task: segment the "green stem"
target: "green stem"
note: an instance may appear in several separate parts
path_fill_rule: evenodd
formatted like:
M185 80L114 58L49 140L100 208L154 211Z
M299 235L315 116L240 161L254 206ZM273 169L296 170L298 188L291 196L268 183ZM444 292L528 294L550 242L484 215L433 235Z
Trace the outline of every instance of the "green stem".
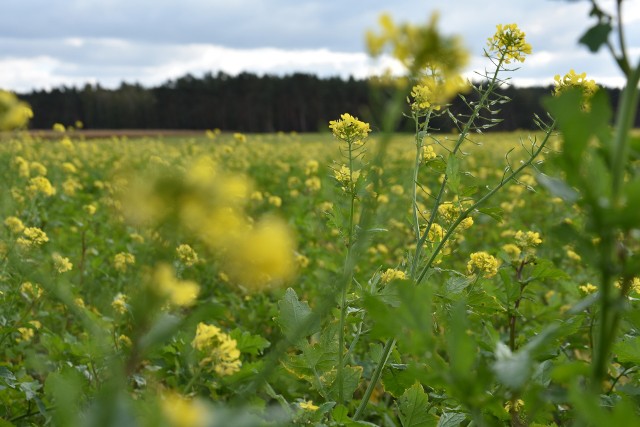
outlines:
M353 236L354 232L353 228L356 194L355 184L353 178L353 146L351 141L347 141L348 146L349 174L350 207L348 228L347 233L347 253L344 266L344 279L341 288L340 317L339 323L338 364L337 368L338 394L338 403L341 404L344 400L344 393L343 389L344 381L344 357L345 335L346 311L347 307L346 300L347 291L350 286L353 279L353 263L352 256Z
M638 84L640 80L640 63L630 76L621 98L619 110L615 128L616 130L613 142L613 160L612 169L613 173L612 194L614 203L618 203L625 171L625 167L628 156L628 138L629 132L633 125L636 114L638 101Z
M431 256L422 270L416 281L416 285L419 285L424 278L427 272L431 267L436 258L459 224L475 210L494 195L498 191L508 183L524 169L530 165L533 161L542 151L546 145L551 135L552 131L555 126L554 121L546 132L545 137L536 151L532 152L528 160L522 163L521 166L514 170L499 183L498 185L488 192L471 206L461 213L455 221L450 225L442 239L433 251Z
M386 343L379 361L373 373L364 395L353 417L354 421L358 420L362 415L368 403L372 393L381 375L382 371L388 360L391 352L395 344L396 340L392 338L386 341Z
M592 377L594 390L598 390L607 373L607 365L620 320L620 307L616 306L616 298L612 298L613 282L615 274L611 267L620 264L616 259L616 245L617 239L614 233L607 232L601 245L601 267L602 275L600 291L600 321L599 334L594 353L593 360L594 360ZM629 133L636 115L638 100L638 84L640 80L640 63L630 75L622 95L616 125L616 129L612 145L613 152L612 173L612 204L615 208L619 208L621 204L622 192L628 156L628 145Z

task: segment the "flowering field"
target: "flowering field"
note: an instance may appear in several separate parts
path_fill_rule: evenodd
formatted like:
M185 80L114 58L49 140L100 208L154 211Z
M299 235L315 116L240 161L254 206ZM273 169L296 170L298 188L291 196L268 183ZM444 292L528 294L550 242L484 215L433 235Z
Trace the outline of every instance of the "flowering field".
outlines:
M0 153L3 186L2 273L2 417L18 425L40 424L51 417L61 425L75 425L78 410L87 417L130 417L155 425L205 425L209 415L221 425L255 424L257 419L304 424L328 419L347 424L349 409L362 398L387 334L396 334L399 343L371 396L366 418L392 426L418 398L423 423L402 425L434 425L443 418L462 422L466 417L455 397L481 400L493 418L508 420L512 411L531 399L532 412L541 403L539 393L563 385L568 371L588 368L590 310L570 311L579 300L595 291L593 271L570 246L559 238L557 229L581 226L581 209L547 193L530 169L496 196L486 208L469 214L447 243L422 288L410 291L408 255L416 249L411 222L412 136L395 135L380 173L375 228L355 266L345 325L347 376L340 406L335 382L338 336L332 308L347 251L348 184L339 143L330 135L210 135L190 140L131 139L80 140L62 132L56 140L40 141L17 135L4 141ZM472 180L494 187L504 176L504 153L517 147L526 134L486 134L475 139L462 165ZM560 320L561 334L539 348L527 379L492 373L491 365L520 363L500 354L524 345L547 325ZM420 217L426 217L442 175L435 164L454 135L442 135L443 147L425 149L426 172L418 200ZM427 240L429 247L442 240L444 231L469 199L443 203ZM634 353L628 350L610 369L609 387L636 382L632 374L622 375ZM483 388L500 381L519 383L529 400L514 399L504 384L485 396ZM467 324L448 324L467 300ZM453 383L443 375L443 365L462 364ZM313 310L323 315L297 333L296 328ZM449 347L462 360L448 360L437 354ZM243 416L231 410L240 402L250 404ZM634 280L631 297L639 287Z
M388 50L408 70L405 77L379 80L400 89L385 105L385 112L377 128L347 113L330 121L324 134L249 135L212 130L192 138L124 138L87 140L59 124L54 139L42 140L20 131L3 134L0 146L1 197L0 260L0 426L392 426L410 427L640 425L640 318L638 309L640 289L640 143L631 128L637 110L640 67L631 69L625 55L615 57L628 80L615 119L606 95L593 80L572 70L555 78L556 87L543 103L548 115L531 117L539 129L536 133L487 134L509 101L499 90L532 49L516 24L498 25L484 52L488 63L482 83L474 85L459 76L468 56L456 38L439 35L436 17L424 27L396 23L383 15L380 31L367 34L372 55ZM0 91L0 129L22 129L33 112L12 94ZM393 134L402 115L415 122L415 135ZM449 135L431 127L431 117L448 116L453 130ZM599 26L584 36L590 48L606 44ZM449 99L459 95L468 109L451 112Z

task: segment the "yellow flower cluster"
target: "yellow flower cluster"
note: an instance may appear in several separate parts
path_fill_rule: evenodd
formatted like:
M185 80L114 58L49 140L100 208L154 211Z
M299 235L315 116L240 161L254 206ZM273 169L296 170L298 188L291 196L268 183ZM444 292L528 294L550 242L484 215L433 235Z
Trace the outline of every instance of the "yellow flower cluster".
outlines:
M360 176L360 171L357 170L351 171L349 167L345 165L341 165L340 169L333 170L335 179L341 184L343 191L347 192L355 190L355 184L358 180Z
M329 123L329 127L335 137L348 143L355 143L365 139L371 131L369 124L361 121L347 113L342 114L340 119L331 121Z
M525 232L520 230L515 233L514 237L518 246L522 249L533 248L537 246L542 243L542 238L541 240L539 232L527 231Z
M176 249L176 253L180 261L185 265L190 267L198 263L199 259L198 255L195 251L190 245L186 244L180 244Z
M111 305L112 307L117 313L122 314L126 313L128 311L127 296L121 293L118 293L114 298L112 301Z
M380 280L382 284L386 284L394 280L402 280L406 279L406 274L402 271L395 269L388 269L380 275Z
M16 342L24 342L29 341L33 338L35 334L35 330L41 329L42 325L38 320L32 320L28 322L30 326L28 327L21 327L17 328L18 332L20 333L20 337L16 338Z
M52 256L53 261L55 270L59 273L64 273L72 270L73 266L68 257L64 257L57 253L53 253Z
M525 54L531 54L532 50L531 45L525 41L525 33L519 29L516 24L512 24L502 25L500 24L496 26L497 30L493 37L488 39L488 46L487 55L496 54L499 60L502 59L508 65L511 61L520 62L525 62Z
M30 107L25 103L21 101L12 93L0 89L0 131L6 130L10 130L24 127L33 116L33 113Z
M588 111L590 108L590 101L593 95L595 94L599 87L594 80L588 80L585 72L578 74L572 69L562 77L559 75L554 75L555 87L553 94L557 96L570 89L578 89L582 94L582 99L583 101L581 106L583 110Z
M467 269L470 274L476 271L482 272L484 278L492 278L497 274L499 263L497 259L491 255L484 251L479 252L475 252L470 255L470 259L467 265Z
M171 304L182 307L188 307L195 303L201 288L196 282L188 280L181 280L177 278L173 269L169 264L161 263L154 270L151 283L155 290L162 296L167 298Z
M585 95L585 97L589 98L598 90L598 86L594 80L587 80L585 72L578 74L572 69L562 77L559 75L554 75L554 80L556 85L554 91L554 95L558 95L570 88L576 88L582 91Z
M318 410L320 406L314 405L312 400L306 401L306 400L298 403L299 407L304 410L311 411L313 412Z
M201 352L204 356L200 362L200 366L206 367L211 366L216 373L221 376L227 376L239 371L242 364L240 360L240 352L237 348L237 342L227 334L221 331L218 327L201 322L197 325L196 334L191 344L197 350Z
M402 63L411 74L415 74L426 68L440 69L446 79L453 74L457 74L468 62L468 53L462 46L460 37L445 37L441 35L437 26L438 22L438 15L434 13L427 25L417 26L407 23L396 25L388 14L384 14L378 19L381 29L379 35L369 30L366 35L366 40L369 52L373 56L378 56L389 46L393 57Z
M423 159L426 163L427 162L436 158L437 156L432 145L426 145L422 147L423 155Z
M35 227L27 227L22 231L22 236L17 239L16 242L21 248L30 248L40 246L45 243L49 241L49 239L45 232L39 228Z
M135 262L135 256L130 253L122 252L115 255L113 261L114 267L117 271L122 272L126 272L129 265L133 265Z
M227 270L232 279L252 289L258 289L263 286L282 283L290 279L295 272L294 252L295 242L289 227L281 220L271 217L256 221L246 216L245 207L251 193L250 183L242 176L227 174L219 170L211 157L203 156L183 169L131 180L132 186L123 192L122 205L126 219L138 225L167 223L181 227L205 244L206 248L226 263ZM269 203L278 204L283 200L274 195Z
M174 392L163 394L161 402L161 410L166 420L171 427L204 427L210 424L210 418L209 413L204 403L197 399L188 399Z
M266 217L252 227L246 238L238 240L235 244L227 249L228 261L226 267L231 276L241 284L253 290L268 286L277 285L286 280L290 280L295 272L296 266L294 257L295 249L294 239L285 223L275 217Z
M453 75L445 77L434 74L422 78L420 82L412 88L411 95L413 99L411 106L412 110L416 112L424 112L430 109L438 110L450 100L459 93L467 91L469 87L469 83L459 75Z
M10 216L5 219L4 224L12 233L17 234L22 232L25 228L25 227L22 221L18 218L14 216Z
M20 290L24 297L28 299L37 299L41 297L43 293L42 289L39 285L29 282L25 282L21 284Z
M34 196L37 194L41 194L45 196L49 197L56 194L56 190L51 183L46 177L42 176L37 176L30 179L28 184L26 188L27 192L30 196Z

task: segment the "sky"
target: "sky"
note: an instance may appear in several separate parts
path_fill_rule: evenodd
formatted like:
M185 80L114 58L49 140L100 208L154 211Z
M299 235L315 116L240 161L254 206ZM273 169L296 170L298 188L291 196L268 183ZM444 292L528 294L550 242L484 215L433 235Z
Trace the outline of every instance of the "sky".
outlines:
M166 0L3 0L0 9L0 88L22 93L37 89L49 90L63 85L81 87L88 83L114 89L124 82L155 86L189 73L197 77L209 72L235 74L245 71L281 75L297 72L313 73L325 77L334 76L364 78L394 63L390 58L372 59L366 54L364 35L367 29L376 29L379 14L387 12L398 22L426 23L433 12L439 11L441 33L448 35L460 35L473 57L465 74L470 77L489 65L482 56L487 38L494 33L496 24L517 23L525 32L534 52L513 76L511 81L517 86L544 85L553 82L553 76L574 69L577 73L585 72L600 84L619 87L624 82L620 72L606 50L594 55L576 42L595 20L589 17L590 1L532 0ZM625 0L623 17L627 44L632 63L636 64L640 56L640 0ZM604 9L613 10L614 0L599 0Z

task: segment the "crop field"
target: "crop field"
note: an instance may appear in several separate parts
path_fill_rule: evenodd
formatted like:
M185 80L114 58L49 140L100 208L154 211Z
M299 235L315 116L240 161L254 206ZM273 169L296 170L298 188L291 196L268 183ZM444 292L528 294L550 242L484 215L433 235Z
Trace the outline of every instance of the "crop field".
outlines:
M590 309L575 311L575 304L594 291L598 279L593 270L559 234L566 227L580 227L585 218L578 207L548 193L535 179L540 169L529 168L482 207L450 239L419 288L407 280L416 243L412 228L412 171L416 145L412 135L394 135L379 168L379 187L362 191L377 202L364 247L354 260L353 286L348 289L344 339L346 376L341 394L336 383L340 283L347 253L349 201L339 170L345 159L340 143L330 133L254 135L208 133L196 138L121 138L86 140L69 132L44 141L19 134L5 139L0 150L2 178L2 361L1 417L17 425L38 424L51 417L62 425L76 424L76 417L141 420L150 425L206 425L188 419L215 420L216 425L314 424L328 418L345 425L366 425L348 418L365 391L387 336L396 336L397 346L370 397L365 420L390 425L444 425L457 425L467 418L455 398L481 401L493 419L510 420L510 382L522 389L514 404L543 405L540 391L560 387L574 370L585 370L590 360ZM465 147L460 167L468 196L442 204L454 210L501 182L508 161L515 166L534 133L476 135ZM420 222L425 224L446 167L439 162L456 135L440 135L433 160L419 166L425 170L417 196ZM497 343L509 343L514 312L519 320L512 334L514 349L525 346L550 324L562 325L535 352L535 361L494 359ZM635 360L631 342L620 344L623 356L609 367L609 387L637 382L624 363ZM426 251L434 249L452 217L441 208L442 218L427 239ZM361 166L371 162L378 145L374 135L367 144ZM471 261L478 252L489 257L476 265ZM507 375L491 368L503 362ZM554 136L549 145L559 149L560 140ZM406 424L407 416L423 421ZM635 285L629 298L635 306Z
M637 114L640 68L629 65L620 28L621 54L608 45L627 81L616 109L595 81L573 71L555 77L554 89L540 103L546 113L531 116L534 132L492 133L505 108L519 108L501 91L532 49L516 24L498 25L483 53L487 62L482 82L474 84L461 76L469 57L457 38L440 35L436 15L423 27L396 23L383 14L379 31L366 34L371 55L389 52L407 72L402 76L372 78L372 98L379 101L367 122L346 112L329 120L321 133L246 134L215 129L192 134L114 131L110 136L57 123L48 132L27 132L33 110L9 91L0 95L0 163L0 426L146 426L153 427L302 426L473 427L496 426L640 426L640 139L632 127ZM580 40L593 51L607 43L613 20L593 4L598 23ZM405 123L415 124L414 134L395 133Z

